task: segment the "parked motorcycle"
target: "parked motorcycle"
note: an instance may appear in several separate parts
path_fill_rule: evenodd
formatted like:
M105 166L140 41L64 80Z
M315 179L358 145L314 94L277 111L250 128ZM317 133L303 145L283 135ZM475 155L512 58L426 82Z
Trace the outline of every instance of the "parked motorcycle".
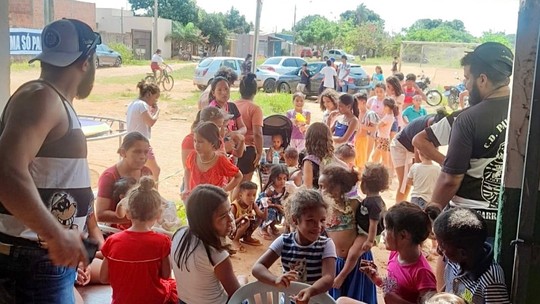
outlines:
M418 75L417 77L420 81L416 82L417 86L423 91L426 96L426 101L429 105L433 106L437 106L441 104L442 100L442 95L438 90L434 89L430 89L429 86L431 84L431 80L422 73L422 75Z
M466 90L466 88L464 84L461 80L460 83L454 86L444 86L445 92L443 93L447 98L447 103L450 108L455 111L459 108L459 94ZM459 80L459 77L456 78Z

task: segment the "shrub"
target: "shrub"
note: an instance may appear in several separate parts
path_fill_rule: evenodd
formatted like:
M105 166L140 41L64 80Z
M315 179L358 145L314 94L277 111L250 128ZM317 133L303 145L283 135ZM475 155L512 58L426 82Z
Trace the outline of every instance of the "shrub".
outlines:
M111 49L119 53L121 53L120 54L122 58L122 62L126 64L132 63L134 60L133 50L124 44L120 43L112 43L108 45Z

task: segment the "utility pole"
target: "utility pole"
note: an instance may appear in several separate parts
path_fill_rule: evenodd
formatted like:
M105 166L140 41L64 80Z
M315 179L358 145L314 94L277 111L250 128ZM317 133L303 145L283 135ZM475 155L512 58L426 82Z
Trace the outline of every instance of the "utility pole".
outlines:
M155 52L158 48L158 0L154 0L154 12L153 27L153 31L152 35L153 39L153 52Z
M120 28L120 32L122 35L122 43L124 43L123 39L124 29L123 24L124 26L124 18L123 14L124 8L123 6L121 9L120 15L121 19Z
M52 0L44 0L44 23L43 27L48 24L54 21L54 1Z
M254 38L254 45L253 60L254 64L252 64L251 68L251 72L255 74L256 68L256 63L258 52L259 38L260 22L262 7L263 1L261 0L257 0L256 17L255 23Z
M293 34L293 39L292 43L291 56L294 56L295 43L296 33L295 27L296 23L296 11L297 7L295 3L294 9L293 26L292 30Z

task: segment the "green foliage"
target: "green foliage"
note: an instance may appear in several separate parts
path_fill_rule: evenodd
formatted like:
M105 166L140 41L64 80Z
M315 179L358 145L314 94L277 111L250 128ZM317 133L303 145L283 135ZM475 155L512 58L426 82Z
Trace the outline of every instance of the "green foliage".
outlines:
M133 63L134 59L134 57L132 49L125 45L121 43L110 43L112 44L108 44L109 48L121 54L122 62L125 64L129 64Z
M384 29L384 20L380 16L380 15L370 9L366 7L364 3L360 4L355 10L349 10L342 13L340 17L342 21L351 21L355 25L361 25L367 23L381 23Z
M355 50L357 54L367 54L369 58L378 55L376 54L382 53L384 46L389 38L388 34L384 31L384 27L382 23L378 22L368 22L360 25L355 28L346 38L347 43L351 44L352 46L356 46Z
M446 42L459 42L468 43L475 42L476 38L466 31L465 27L462 21L458 20L446 21L439 19L419 19L407 29L405 29L405 40L414 41L423 41Z
M317 45L319 50L323 50L329 47L332 47L335 40L340 33L340 29L338 28L338 24L318 15L310 15L300 20L295 27L297 43L308 46Z
M264 116L268 116L274 114L285 114L287 110L293 108L292 98L292 94L280 93L267 94L265 93L260 93L255 96L255 101L262 109Z
M233 7L224 15L225 21L225 27L230 31L239 34L243 34L248 33L253 28L253 24L247 23L244 15L241 15L239 11Z
M199 8L194 0L158 0L158 16L185 24L191 22L197 25L199 22ZM143 9L146 16L154 16L154 0L128 0L133 11Z
M172 32L165 37L166 42L170 40L172 42L173 52L175 54L179 53L180 49L189 45L196 45L201 44L206 42L206 37L202 36L201 30L197 27L191 22L184 25L177 21L173 21L172 28Z
M228 34L228 30L225 26L225 18L223 14L219 13L207 13L203 11L201 13L201 22L199 26L201 31L204 36L208 38L208 44L212 52L215 52L220 45L225 45Z
M515 39L513 43L510 39L512 36L507 35L503 32L494 32L490 31L484 32L483 33L481 37L479 39L481 43L488 42L498 42L510 48L514 48L515 41ZM515 38L515 34L513 37Z

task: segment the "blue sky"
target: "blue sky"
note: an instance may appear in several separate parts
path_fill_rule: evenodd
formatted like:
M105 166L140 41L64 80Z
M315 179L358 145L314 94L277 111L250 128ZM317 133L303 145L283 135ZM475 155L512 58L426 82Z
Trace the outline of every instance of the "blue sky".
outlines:
M399 32L402 28L410 26L415 20L425 18L446 20L459 19L463 21L468 31L478 37L482 32L490 30L511 33L516 33L519 0L455 0L451 1L433 0L366 0L362 1L340 0L263 0L263 8L261 20L261 30L268 32L291 28L294 18L294 10L295 4L297 9L297 21L308 15L319 14L331 19L336 20L342 12L351 9L355 9L357 5L363 2L367 7L380 15L386 21L386 30L390 32ZM256 0L229 0L225 1L213 0L195 0L199 6L209 12L225 12L233 6L246 16L247 20L255 23ZM82 0L88 2L95 2L97 7L110 7L119 8L128 6L128 2L124 0Z

